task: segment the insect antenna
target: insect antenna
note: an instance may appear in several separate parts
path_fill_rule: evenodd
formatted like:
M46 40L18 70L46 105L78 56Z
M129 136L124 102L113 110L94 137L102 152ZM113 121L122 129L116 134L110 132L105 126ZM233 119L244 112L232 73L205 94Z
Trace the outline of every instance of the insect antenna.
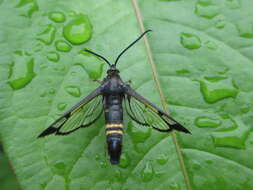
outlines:
M101 58L102 59L111 67L112 66L108 60L102 56L90 50L86 49L83 50L94 55Z
M144 32L134 41L121 52L116 59L115 63L114 64L116 68L116 65L120 57L131 47L138 41L147 33L153 30L147 30Z

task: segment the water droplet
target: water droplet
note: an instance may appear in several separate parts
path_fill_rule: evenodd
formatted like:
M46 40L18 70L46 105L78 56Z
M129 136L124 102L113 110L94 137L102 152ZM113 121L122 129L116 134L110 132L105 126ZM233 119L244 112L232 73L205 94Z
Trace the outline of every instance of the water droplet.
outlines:
M249 105L246 104L242 106L241 107L240 109L242 113L248 113L250 109Z
M253 28L252 23L244 19L242 19L236 24L238 25L236 25L240 36L244 38L253 38Z
M46 28L47 29L45 29L40 33L38 35L37 40L39 40L47 45L50 45L53 41L55 38L56 29L52 24L48 24Z
M209 49L212 50L216 50L218 47L215 42L211 41L207 40L209 41L207 41L203 44Z
M181 189L179 184L175 183L171 184L169 186L170 189L168 190L180 190Z
M88 53L81 51L75 58L76 65L80 65L87 73L91 79L95 80L100 78L102 74L103 70L104 64L101 60L94 56L95 55L87 54Z
M138 124L133 125L132 122L129 122L128 128L129 130L129 134L130 134L133 141L136 142L145 142L146 139L150 137L151 133L151 129L147 127L143 127L135 126Z
M212 0L198 0L198 2L197 2L199 5L208 6L212 4Z
M23 16L27 17L31 17L33 13L39 10L38 4L37 4L36 0L20 0L18 4L14 7L22 9L22 11L20 15Z
M67 104L63 102L59 103L57 106L58 110L62 111L63 110L66 108Z
M121 155L120 162L119 166L122 168L127 168L125 167L129 166L130 160L127 154L128 153L124 153Z
M204 161L208 164L212 164L214 162L211 160L206 160Z
M197 117L195 120L195 125L200 128L211 127L211 128L215 128L221 125L221 121L218 119L205 116L199 116L201 117Z
M186 69L179 69L181 70L177 70L176 73L179 74L186 74L190 73L190 71Z
M144 182L148 182L149 181L153 178L154 172L154 170L152 164L149 162L147 162L142 172L142 178Z
M33 79L36 75L34 72L34 60L33 58L29 60L26 64L26 73L24 77L22 77L12 80L9 81L9 85L11 86L13 90L16 90L21 89L28 85ZM13 71L11 71L11 76L13 73Z
M157 160L158 163L162 165L166 164L168 160L168 156L164 154L159 154L161 155L158 155L156 160Z
M51 88L49 90L49 94L55 94L55 89Z
M59 61L59 57L60 58L58 53L54 52L48 52L47 55L47 59L50 61L56 62Z
M232 130L220 132L216 132L212 133L212 136L214 141L214 145L217 147L230 147L238 149L245 149L245 143L251 131L251 130L249 127L245 126L243 122L239 119L237 117L235 118L234 118L236 122L235 125L237 126L233 127L232 126Z
M200 4L197 4L195 10L195 12L198 16L203 17L209 19L211 19L218 15L220 13L220 9L219 7L214 5L204 6Z
M200 38L196 35L188 33L181 33L181 38L180 36L181 42L181 43L183 46L184 47L188 49L197 49L201 47L201 42Z
M55 42L55 46L58 51L67 52L69 52L70 51L72 47L66 42L62 40L59 40Z
M92 32L92 26L89 19L87 15L81 14L79 14L65 26L64 25L63 34L66 40L73 44L81 44L87 41L91 38Z
M66 87L65 86L65 91L66 89L67 93L75 97L80 97L81 94L80 89L80 88L76 86L71 85Z
M218 16L215 18L217 18L215 22L215 27L219 29L220 29L224 28L226 24L224 16L220 15L222 16Z
M192 168L193 166L194 170L198 170L201 169L201 164L197 161L193 161L192 164Z
M44 46L41 42L37 43L36 43L33 48L34 52L38 52L43 50Z
M57 23L61 23L65 21L65 19L66 19L64 14L62 12L58 11L54 11L50 13L49 14L49 18L53 21Z
M210 103L214 103L220 100L231 97L234 98L237 96L238 90L235 88L231 79L227 79L223 77L206 77L206 80L200 81L200 89L206 102Z
M226 6L227 4L228 8L233 9L237 9L241 7L240 1L236 0L226 0Z
M55 164L54 163L54 167L61 170L65 169L66 166L64 162L59 162Z

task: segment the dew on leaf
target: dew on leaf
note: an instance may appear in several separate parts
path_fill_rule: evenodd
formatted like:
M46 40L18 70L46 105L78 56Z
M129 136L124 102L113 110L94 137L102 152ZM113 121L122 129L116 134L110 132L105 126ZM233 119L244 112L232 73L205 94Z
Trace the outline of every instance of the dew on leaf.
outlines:
M58 11L53 11L49 13L49 18L53 21L57 23L61 23L65 21L65 19L66 19L64 14L62 12Z
M50 93L48 94L55 94L55 89L51 88L50 88L48 92Z
M211 19L218 15L220 13L220 9L219 7L214 5L204 6L200 4L197 4L195 10L196 15L200 16L201 17L208 18L206 19Z
M72 47L66 42L63 40L58 40L55 42L55 46L58 51L65 52L69 52L70 51Z
M60 56L59 55L57 52L48 52L47 55L47 59L50 61L56 62L59 61Z
M238 0L226 0L226 4L228 8L233 9L237 9L241 7L240 1Z
M99 59L93 55L89 54L85 52L80 52L75 58L76 65L80 65L87 73L91 79L95 80L100 78L102 74L104 65L104 62L103 62Z
M124 168L128 167L130 163L130 160L128 155L126 154L128 153L124 153L121 155L119 167Z
M63 110L66 108L67 104L63 102L59 103L57 106L58 110L62 111Z
M253 38L253 27L252 23L246 20L243 19L239 21L236 26L239 33L240 37L247 38Z
M58 163L54 164L54 167L58 169L62 169L61 170L65 169L66 166L64 162L57 162Z
M197 4L205 6L208 6L212 4L212 0L198 0L197 3Z
M195 170L199 170L201 168L201 164L197 161L195 160L193 161L192 162L192 166L194 169Z
M154 175L154 170L151 162L147 162L145 165L145 166L142 171L142 178L144 182L148 182L148 181L152 180L152 179Z
M245 104L246 105L242 105L240 108L241 112L244 113L248 113L250 109L249 105Z
M195 125L200 128L205 128L209 127L211 128L215 128L221 125L221 121L218 119L206 116L199 116L201 117L197 117L195 120Z
M204 161L208 164L212 164L214 162L211 160L206 160Z
M72 85L65 87L66 92L72 96L76 97L80 97L81 94L80 89L79 87Z
M171 184L169 186L169 190L181 190L180 185L176 183Z
M17 8L22 9L21 14L19 15L27 17L32 17L32 14L37 11L39 10L38 4L37 4L36 0L19 0L19 3L14 7Z
M204 45L209 49L212 50L216 50L218 47L215 42L209 40L205 42L204 41Z
M46 28L40 33L38 35L37 40L39 40L44 43L44 44L49 45L52 43L55 38L56 29L55 26L51 25L53 24L48 24Z
M76 45L81 44L87 41L91 38L92 32L92 26L89 19L87 15L81 14L77 15L76 15L74 19L70 21L67 25L65 25L63 30L63 34L66 40L67 40L71 43Z
M129 134L134 142L145 142L146 139L150 137L151 133L151 129L149 128L140 127L132 124L132 122L129 122L128 128L129 130Z
M34 71L34 60L33 58L31 59L30 60L26 62L26 73L24 77L20 77L9 81L9 85L11 86L13 90L16 90L21 89L28 85L33 79L36 75ZM13 71L11 71L11 76L13 73ZM12 66L11 70L13 68Z
M177 70L176 73L179 74L186 74L190 73L190 71L186 69L179 69L181 70Z
M199 37L197 35L188 33L181 33L180 41L183 46L184 47L188 49L197 49L201 47L201 41Z
M211 103L215 103L220 100L231 97L234 98L237 96L238 92L239 91L235 88L231 79L227 79L220 77L219 77L205 78L207 79L200 81L200 89L203 96L206 102Z
M218 17L215 22L215 27L219 29L220 29L224 28L226 24L224 16L218 16Z
M168 156L164 154L161 154L157 156L156 160L159 164L163 165L167 163L168 159Z

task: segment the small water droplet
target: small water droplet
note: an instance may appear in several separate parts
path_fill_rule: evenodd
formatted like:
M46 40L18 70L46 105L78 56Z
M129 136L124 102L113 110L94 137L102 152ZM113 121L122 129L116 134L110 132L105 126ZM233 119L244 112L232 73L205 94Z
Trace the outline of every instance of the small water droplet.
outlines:
M211 160L206 160L204 161L208 164L212 164L214 162Z
M39 8L37 2L34 0L20 0L18 4L14 7L22 9L21 14L19 15L27 17L31 17L33 13L39 10Z
M218 47L215 42L211 41L207 40L209 41L207 41L203 44L209 49L212 50L216 50Z
M66 19L64 14L62 12L58 11L54 11L49 13L49 18L53 21L57 23L61 23L65 21L65 19Z
M192 168L193 166L194 170L198 170L201 169L201 164L197 161L193 161L192 164Z
M221 125L221 121L218 119L210 117L204 116L199 116L201 117L197 117L195 120L195 125L200 128L204 128L208 127L215 128Z
M253 27L252 23L244 19L243 19L239 21L236 26L237 26L238 31L240 36L244 38L253 38Z
M16 90L21 89L28 85L33 79L36 75L34 71L34 60L33 58L31 59L27 62L26 63L26 73L24 77L22 77L12 80L9 81L9 85L11 86L13 90ZM11 72L11 76L13 73L14 72Z
M237 9L241 7L241 4L239 0L226 0L226 6L227 4L228 8L233 9Z
M181 70L177 70L176 73L179 74L186 74L190 73L190 71L186 69L179 69Z
M82 67L87 73L91 79L96 80L100 78L102 74L103 70L104 64L103 62L93 55L87 53L83 51L81 51L75 58L76 65L78 65Z
M200 16L201 17L208 18L206 19L211 19L218 15L220 12L220 7L214 5L204 6L200 4L197 4L195 10L196 15Z
M227 79L223 77L205 77L206 80L200 81L200 89L206 102L211 103L215 103L220 100L231 97L234 98L237 96L238 92L239 91L235 88L231 79Z
M149 162L147 162L142 172L142 178L144 182L148 182L148 181L152 180L154 174L154 170L152 164Z
M61 170L65 169L66 166L64 162L57 162L58 163L54 164L54 167Z
M169 186L170 189L168 190L180 190L181 189L179 184L175 183L171 184Z
M89 19L87 15L81 14L79 14L65 26L64 25L63 34L64 36L66 40L67 40L71 43L76 45L81 44L87 41L91 38L92 32L92 26Z
M201 42L200 38L196 35L188 33L181 33L181 38L180 36L181 42L181 43L183 46L184 47L188 49L197 49L201 47Z
M69 52L70 51L72 47L66 42L62 40L58 40L55 42L55 46L58 51L67 52Z
M242 113L248 113L250 109L249 105L246 104L242 106L241 107L240 109Z
M57 106L58 110L62 111L63 110L66 108L67 104L63 102L59 103Z
M38 52L43 50L44 46L41 42L39 42L35 44L33 48L34 52Z
M81 93L80 88L76 86L71 85L66 87L65 88L66 92L71 95L75 97L80 97Z
M168 156L164 154L159 154L161 155L158 155L156 160L157 160L158 163L162 165L166 164L168 160Z
M48 52L47 55L47 59L50 61L56 62L59 61L60 56L59 55L57 52Z
M224 28L226 24L225 19L223 15L218 16L215 18L217 18L215 22L215 27L219 29L220 29Z
M136 142L145 142L146 139L150 137L151 133L151 129L146 127L141 127L135 126L138 124L133 125L132 122L129 122L128 128L129 130L129 134L130 134L133 141Z
M122 168L127 168L125 167L129 166L130 160L127 154L128 153L124 153L121 155L120 162L119 166Z
M49 90L49 94L55 94L55 89L51 88Z
M44 43L44 44L49 45L52 43L55 38L56 29L55 26L51 25L53 24L48 24L46 28L40 33L38 35L37 40L39 40Z
M208 6L212 4L212 0L198 0L198 2L197 3L204 6Z

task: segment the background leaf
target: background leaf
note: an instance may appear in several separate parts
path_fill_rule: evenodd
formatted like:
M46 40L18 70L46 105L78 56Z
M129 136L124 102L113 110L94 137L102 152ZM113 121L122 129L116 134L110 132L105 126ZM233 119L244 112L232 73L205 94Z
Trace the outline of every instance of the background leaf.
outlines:
M133 6L130 1L116 1L104 0L97 2L89 0L57 1L13 0L0 2L0 21L0 40L1 54L0 77L1 87L0 132L4 147L11 161L18 179L23 189L33 190L68 189L72 190L87 189L201 189L252 189L252 137L251 133L252 113L252 59L251 52L253 33L251 15L252 1L228 0L221 1L207 0L162 0L138 1L145 28L155 30L148 37L163 95L172 115L192 131L193 135L177 134L177 141L173 140L170 134L163 134L144 128L138 128L125 117L126 133L124 137L124 152L120 166L110 166L106 154L103 118L94 126L65 137L50 136L43 139L36 139L36 136L56 118L82 97L98 86L94 79L102 79L105 75L106 65L95 57L81 52L82 48L89 48L105 56L110 60L114 60L117 54L140 34L140 27L137 21ZM132 80L132 86L141 94L160 106L161 102L157 88L157 83L153 82L153 73L148 61L144 43L140 42L121 58L119 67L123 81ZM184 155L178 154L177 150L181 150ZM176 150L174 142L179 143ZM187 171L181 171L184 166ZM189 179L189 185L184 181Z

